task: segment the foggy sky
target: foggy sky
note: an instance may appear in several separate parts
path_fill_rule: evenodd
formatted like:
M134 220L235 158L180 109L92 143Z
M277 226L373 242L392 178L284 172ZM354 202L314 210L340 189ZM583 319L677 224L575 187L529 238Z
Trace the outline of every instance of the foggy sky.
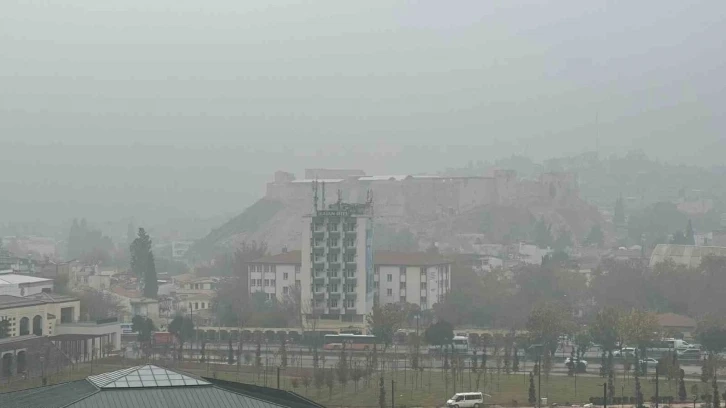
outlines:
M243 208L261 194L274 169L301 172L304 167L359 167L370 173L433 172L471 160L488 160L512 154L524 154L538 159L599 149L605 154L643 148L650 157L692 164L722 164L726 146L724 110L726 67L726 1L521 1L501 0L421 1L163 0L13 0L0 3L0 185L4 194L0 222L16 217L31 219L72 214L118 212L119 202L130 205L124 217L153 207L158 214L210 216Z

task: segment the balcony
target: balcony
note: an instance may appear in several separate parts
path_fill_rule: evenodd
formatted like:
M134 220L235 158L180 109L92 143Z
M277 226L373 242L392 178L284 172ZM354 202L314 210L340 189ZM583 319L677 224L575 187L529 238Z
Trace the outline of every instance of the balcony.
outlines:
M321 285L325 284L325 277L324 275L322 276L317 276L313 279L313 283L315 284L319 284Z
M340 315L341 313L341 308L337 307L333 308L332 306L329 310L328 314L333 315Z
M348 315L356 315L358 314L356 309L354 308L346 308L345 310L345 314Z
M325 298L325 294L327 294L323 291L324 292L318 292L314 293L313 298L316 300L324 300Z

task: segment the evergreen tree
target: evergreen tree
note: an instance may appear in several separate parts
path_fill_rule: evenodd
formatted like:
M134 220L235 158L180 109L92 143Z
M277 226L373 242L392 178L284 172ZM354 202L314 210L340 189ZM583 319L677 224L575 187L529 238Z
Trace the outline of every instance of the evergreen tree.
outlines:
M636 374L634 378L635 380L635 392L636 404L636 408L643 408L644 406L644 402L639 376ZM636 372L637 374L637 369Z
M257 336L255 355L255 367L259 368L262 366L261 353L261 336Z
M504 351L504 355L503 360L505 372L506 374L510 374L511 370L511 344L509 340L510 339L507 339L505 344Z
M486 372L486 366L488 357L487 354L487 350L485 346L482 351L481 362L481 366L482 371Z
M712 401L712 407L715 408L720 408L720 396L716 377L714 374L712 381L713 394Z
M641 371L641 367L639 353L639 348L635 347L634 358L634 362L635 360L634 369L634 376L638 377L640 375Z
M386 408L386 394L385 389L384 378L381 376L379 380L379 393L378 400L379 408Z
M228 342L228 359L227 363L230 365L234 364L235 361L234 356L234 351L232 346L232 342L231 337Z
M708 359L702 359L701 362L701 374L700 376L701 382L706 383L710 380L711 376L711 371L709 362L710 358L710 354Z
M608 391L607 395L609 404L610 403L612 403L615 397L614 375L614 374L613 370L608 370Z
M283 368L287 367L288 363L286 344L286 338L281 339L281 344L279 352L280 353L281 365Z
M534 377L534 373L530 371L529 379L528 400L529 404L533 405L537 402L535 386Z
M515 344L515 346L513 348L513 371L518 372L519 370L519 365L520 363L518 353L518 349Z
M683 369L679 369L679 387L678 392L679 400L682 402L686 401L687 397L687 395L685 383L685 372Z
M616 226L621 226L625 225L625 211L623 199L621 194L616 201L614 209L614 216L613 221Z
M591 245L602 246L604 242L604 234L600 225L593 225L588 233L584 242L585 245Z
M691 220L689 219L688 221L685 239L688 245L695 245L695 234L693 229Z
M348 365L348 361L344 347L341 353L337 366L337 376L340 383L343 389L345 389L348 379L349 370Z
M132 243L130 248L131 258L131 270L137 277L143 288L143 293L144 297L152 298L156 298L158 294L158 284L153 252L152 251L152 242L149 236L143 228L139 228L138 236Z

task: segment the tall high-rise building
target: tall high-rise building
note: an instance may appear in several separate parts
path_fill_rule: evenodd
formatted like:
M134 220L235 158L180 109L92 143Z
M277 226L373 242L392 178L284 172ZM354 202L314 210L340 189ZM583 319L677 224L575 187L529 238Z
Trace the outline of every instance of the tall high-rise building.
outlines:
M372 309L375 290L372 246L373 232L373 205L370 196L365 203L355 204L342 202L340 195L336 203L325 206L323 197L322 206L318 207L317 182L314 186L315 195L313 213L305 216L306 224L302 236L302 257L300 278L302 311L306 318L316 318L349 322L364 322L366 316Z

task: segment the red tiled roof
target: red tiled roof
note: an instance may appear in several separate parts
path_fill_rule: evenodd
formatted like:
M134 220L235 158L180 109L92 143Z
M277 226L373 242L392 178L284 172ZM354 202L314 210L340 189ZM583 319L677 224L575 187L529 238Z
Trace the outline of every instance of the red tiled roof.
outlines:
M432 254L424 252L400 252L379 250L374 252L373 256L375 265L414 266L432 266L448 264L452 262L437 254Z
M688 316L680 315L673 313L667 313L663 314L660 314L657 316L659 323L662 327L679 327L688 328L686 327L695 328L696 326L696 321Z
M274 255L269 255L258 259L250 263L284 264L298 265L301 264L301 250L293 250L291 251L285 252Z

